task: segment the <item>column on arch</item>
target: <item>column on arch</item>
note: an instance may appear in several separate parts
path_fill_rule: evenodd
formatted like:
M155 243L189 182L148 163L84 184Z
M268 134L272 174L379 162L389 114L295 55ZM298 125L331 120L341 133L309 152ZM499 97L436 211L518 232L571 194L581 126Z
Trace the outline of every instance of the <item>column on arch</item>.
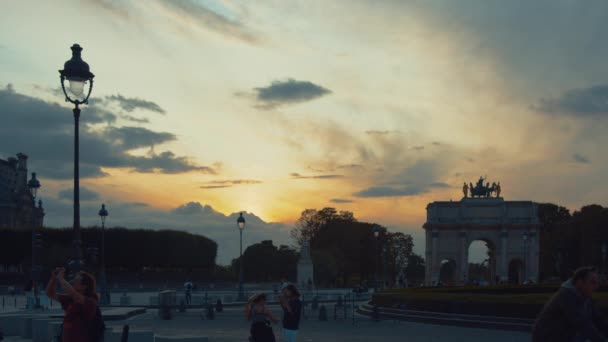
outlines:
M529 235L529 241L527 253L527 263L528 263L527 267L529 267L528 278L527 280L531 280L537 284L539 280L539 240L537 235L537 231L535 229L531 229Z
M425 229L425 256L424 254L425 262L425 273L424 284L427 286L431 285L432 281L432 246L431 229Z
M508 249L508 232L504 226L503 227L499 235L500 237L500 253L497 257L497 265L499 276L500 281L504 282L508 282L508 257L507 253Z
M468 269L469 271L468 262L467 233L465 229L461 229L459 233L459 243L460 247L459 248L460 252L459 259L461 259L457 261L457 268L459 272L458 277L459 283L463 285L468 282Z
M431 267L431 285L435 285L439 282L440 264L441 260L439 260L438 252L439 244L439 233L437 229L433 229L431 233L432 242Z

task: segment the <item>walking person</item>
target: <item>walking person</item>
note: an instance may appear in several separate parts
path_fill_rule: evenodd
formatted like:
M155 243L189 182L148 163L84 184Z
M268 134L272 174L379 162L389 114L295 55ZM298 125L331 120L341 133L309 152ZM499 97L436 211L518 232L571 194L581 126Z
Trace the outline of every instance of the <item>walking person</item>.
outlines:
M300 299L301 295L295 285L289 284L284 288L283 294L280 298L280 302L284 312L283 321L283 331L285 342L296 342L302 310L302 303Z
M276 324L280 321L273 316L269 309L266 306L266 295L262 293L263 294L256 294L250 298L246 305L246 318L251 322L250 335L249 341L254 342L277 342L270 322Z
M599 286L599 278L597 270L592 267L582 267L575 271L572 277L561 285L559 289L544 307L534 324L532 334L533 342L578 342L589 341L594 342L605 341L608 334L608 326L599 311L594 305L591 298L592 294Z

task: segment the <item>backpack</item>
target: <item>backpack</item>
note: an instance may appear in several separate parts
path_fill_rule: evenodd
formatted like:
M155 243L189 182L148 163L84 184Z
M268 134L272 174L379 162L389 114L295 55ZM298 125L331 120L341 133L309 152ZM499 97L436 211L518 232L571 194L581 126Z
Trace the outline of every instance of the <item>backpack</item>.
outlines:
M99 306L96 306L96 311L93 320L87 322L87 330L89 334L89 341L93 342L97 342L102 341L104 336L104 332L106 328Z

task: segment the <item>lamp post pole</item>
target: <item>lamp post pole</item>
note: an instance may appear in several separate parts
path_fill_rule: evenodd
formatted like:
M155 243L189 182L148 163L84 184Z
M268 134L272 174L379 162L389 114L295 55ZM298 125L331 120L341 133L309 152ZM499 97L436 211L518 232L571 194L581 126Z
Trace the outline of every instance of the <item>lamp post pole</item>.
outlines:
M608 246L606 242L603 242L601 247L602 259L602 272L604 275L605 277L606 271L606 258L608 251Z
M378 259L379 261L378 244L379 244L378 240L380 232L380 227L379 229L378 225L374 225L373 229L374 241L374 292L378 292Z
M528 248L527 249L528 231L524 231L522 236L524 245L523 246L524 253L523 258L523 263L524 265L522 274L523 280L523 282L527 282L528 266L527 262L528 260L527 256Z
M239 301L245 301L244 290L244 271L243 248L243 231L245 227L246 222L243 216L243 213L239 213L241 214L237 220L237 225L239 229L240 235L240 256L239 261L240 259L239 266Z
M73 114L74 116L74 175L73 214L73 260L69 263L71 273L79 272L83 265L82 256L80 224L79 182L79 120L81 111L79 107L82 104L87 104L93 87L93 81L94 75L90 71L89 65L81 59L82 48L78 44L74 44L71 48L73 57L64 64L64 69L59 71L60 75L61 86L64 93L66 102L74 104ZM87 93L84 92L84 87L87 82L89 83L89 88ZM69 82L67 91L65 85L65 79Z
M32 178L28 182L28 186L32 199L31 232L31 278L32 286L31 290L34 295L34 301L33 308L36 309L40 307L39 293L38 288L38 270L36 254L37 245L36 240L36 208L35 201L37 194L37 192L41 185L40 184L36 177L36 173L32 173Z
M108 289L107 284L106 272L105 257L105 222L108 215L108 211L103 203L99 213L102 224L101 249L100 275L101 285L101 303L106 305L110 304L110 298Z

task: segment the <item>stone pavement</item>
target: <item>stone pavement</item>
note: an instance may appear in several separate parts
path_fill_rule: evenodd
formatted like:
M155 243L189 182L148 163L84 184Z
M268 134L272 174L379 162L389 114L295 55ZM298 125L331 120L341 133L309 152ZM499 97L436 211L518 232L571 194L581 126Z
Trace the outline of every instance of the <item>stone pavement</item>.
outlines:
M373 322L363 317L359 317L357 323L354 327L351 320L328 321L324 322L318 321L315 314L315 319L303 320L298 341L303 342L330 341L375 341L400 342L405 341L418 342L461 341L526 342L531 339L529 333L424 324L418 323L385 321L379 322ZM207 336L211 342L234 342L247 341L249 327L244 317L243 310L239 308L226 308L225 312L217 314L215 320L209 321L201 319L202 310L191 310L186 313L176 314L173 320L168 321L160 320L156 315L156 310L150 310L145 314L133 317L127 320L108 322L109 326L119 327L129 323L131 330L152 330L157 334L169 336L184 335L200 335ZM280 318L280 309L274 305L271 309L276 316ZM275 334L280 336L280 326L274 326Z

